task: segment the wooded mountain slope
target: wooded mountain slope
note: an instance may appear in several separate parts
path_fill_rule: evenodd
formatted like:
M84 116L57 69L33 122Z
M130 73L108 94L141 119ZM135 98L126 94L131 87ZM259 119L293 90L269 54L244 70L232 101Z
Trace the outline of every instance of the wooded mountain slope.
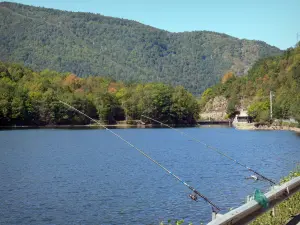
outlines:
M208 87L216 83L225 72L231 71L238 75L244 74L256 60L262 57L278 54L282 52L277 48L260 41L241 40L224 34L204 31L194 32L173 33L158 29L133 21L103 16L98 14L62 11L5 2L0 2L0 60L22 63L36 70L53 69L62 72L72 72L79 76L96 75L109 76L115 79L131 82L147 82L152 81L168 83L174 85L182 85L197 95Z

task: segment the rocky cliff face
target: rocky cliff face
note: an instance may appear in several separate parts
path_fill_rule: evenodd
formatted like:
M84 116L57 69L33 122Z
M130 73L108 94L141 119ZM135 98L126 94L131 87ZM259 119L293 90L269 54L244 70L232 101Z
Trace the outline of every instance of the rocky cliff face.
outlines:
M227 113L228 99L227 99L223 96L218 96L214 98L209 100L200 114L201 119L204 120L222 120L227 119L226 117ZM246 99L241 99L235 107L236 112L237 111L246 111L253 101L253 100L245 98Z
M202 113L200 113L200 115L201 119L206 120L224 120L226 117L226 112L228 101L224 96L218 96L208 101Z

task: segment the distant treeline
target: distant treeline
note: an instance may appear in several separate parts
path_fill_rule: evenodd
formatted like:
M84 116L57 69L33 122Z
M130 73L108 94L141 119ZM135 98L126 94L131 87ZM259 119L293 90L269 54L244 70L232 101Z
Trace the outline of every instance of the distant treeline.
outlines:
M40 72L35 72L30 69L17 64L6 63L0 62L0 125L66 125L70 124L75 125L90 124L90 120L67 108L57 101L61 100L66 102L89 115L91 117L109 124L113 124L120 120L134 120L141 119L141 115L143 114L167 123L178 124L194 124L197 118L199 109L195 97L181 86L173 87L160 83L136 84L127 85L121 82L116 82L110 78L98 77L79 78L75 74L63 73L47 70Z
M282 119L286 119L293 118L300 121L300 41L296 48L287 49L281 56L265 58L260 60L251 68L246 76L241 77L237 77L232 73L228 73L223 76L222 82L211 88L209 88L202 94L200 102L200 108L203 108L209 100L217 96L225 96L228 100L227 113L229 116L234 114L237 109L243 106L248 106L248 113L255 118L256 122L270 122L270 102L269 98L271 90L273 97L273 118Z

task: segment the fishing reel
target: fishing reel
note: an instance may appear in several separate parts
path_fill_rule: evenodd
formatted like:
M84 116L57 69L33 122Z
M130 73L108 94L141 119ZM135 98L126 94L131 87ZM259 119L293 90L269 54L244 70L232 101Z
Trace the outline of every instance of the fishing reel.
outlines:
M252 180L257 181L262 179L258 176L254 175L249 175L251 176L244 178L248 180Z
M196 193L194 191L191 195L190 193L189 196L192 200L197 201L198 199L198 197Z

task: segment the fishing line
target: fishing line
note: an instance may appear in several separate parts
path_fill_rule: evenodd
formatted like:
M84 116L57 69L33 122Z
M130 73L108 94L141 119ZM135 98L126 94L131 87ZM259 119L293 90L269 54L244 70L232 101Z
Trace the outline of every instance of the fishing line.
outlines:
M140 115L143 117L158 123L162 125L172 129L184 136L189 138L196 142L201 144L203 145L207 148L214 151L223 156L229 159L235 163L243 167L252 172L263 179L270 182L271 184L275 185L276 183L270 179L264 176L258 172L252 169L246 165L238 161L221 151L214 147L209 145L198 139L186 133L159 121L150 117L144 115Z
M59 100L59 102L70 108L84 116L88 118L92 121L96 123L103 128L111 133L115 136L120 139L139 152L154 163L160 167L179 181L191 190L197 195L203 199L213 207L213 211L215 212L219 212L220 210L220 208L218 207L211 201L206 197L176 175L174 174L160 163L153 159L143 151L122 137L121 136L110 129L103 125L98 121L92 118L91 117L72 106L67 103L63 102L64 101Z

